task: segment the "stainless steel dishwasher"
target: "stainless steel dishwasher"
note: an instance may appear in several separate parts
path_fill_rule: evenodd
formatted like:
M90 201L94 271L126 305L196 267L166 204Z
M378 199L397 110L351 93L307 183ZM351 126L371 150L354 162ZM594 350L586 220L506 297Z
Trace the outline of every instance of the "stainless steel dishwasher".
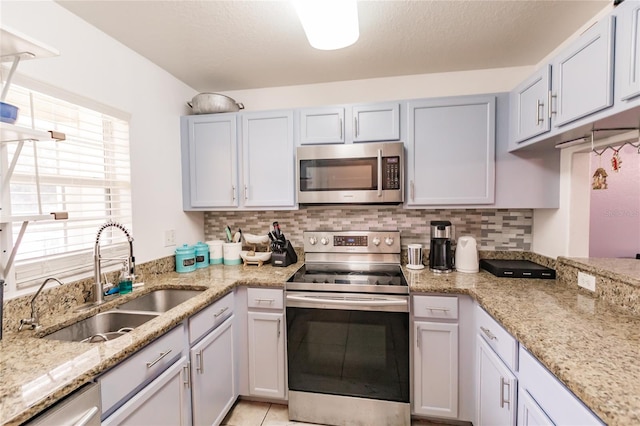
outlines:
M101 413L100 385L96 383L86 385L27 422L22 426L42 426L46 425L69 426L99 426Z

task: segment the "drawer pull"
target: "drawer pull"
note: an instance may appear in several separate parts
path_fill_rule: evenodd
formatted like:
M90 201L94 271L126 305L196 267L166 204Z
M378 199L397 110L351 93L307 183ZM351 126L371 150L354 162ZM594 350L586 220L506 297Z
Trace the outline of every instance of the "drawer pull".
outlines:
M279 318L277 321L277 336L278 340L281 334L281 321Z
M273 304L275 301L275 299L271 298L257 298L253 300L258 303L266 303Z
M202 374L204 373L203 360L202 353L203 351L201 350L195 354L196 356L196 371L201 373Z
M490 330L486 328L481 326L480 328L490 340L497 340L497 338Z
M450 310L449 308L437 307L431 307L427 306L426 309L430 311L436 311L449 312Z
M147 368L151 368L152 367L156 364L172 351L171 349L168 350L164 352L161 352L158 358L151 362L147 362L146 364Z
M507 389L507 395L510 395L510 386L511 386L510 382L505 380L503 377L500 378L501 382L501 386L500 393L501 391L500 400L500 406L502 409L506 405L508 405L510 410L510 400L505 398L504 388L506 385Z
M216 318L223 314L225 312L230 308L228 306L223 308L222 309L215 314L214 313L214 318Z
M188 388L190 387L190 368L188 362L183 368L183 377L184 377L183 381L183 385Z

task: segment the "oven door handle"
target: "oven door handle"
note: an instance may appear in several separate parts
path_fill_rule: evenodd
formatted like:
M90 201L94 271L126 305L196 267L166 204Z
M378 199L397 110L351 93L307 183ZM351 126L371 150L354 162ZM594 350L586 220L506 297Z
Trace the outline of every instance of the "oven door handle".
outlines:
M382 149L378 149L377 154L377 163L378 168L377 173L377 193L378 197L382 197L382 161L383 163L382 156Z
M287 295L286 300L323 304L345 305L358 306L407 306L407 300L358 297L348 297L336 298L316 296L309 296Z

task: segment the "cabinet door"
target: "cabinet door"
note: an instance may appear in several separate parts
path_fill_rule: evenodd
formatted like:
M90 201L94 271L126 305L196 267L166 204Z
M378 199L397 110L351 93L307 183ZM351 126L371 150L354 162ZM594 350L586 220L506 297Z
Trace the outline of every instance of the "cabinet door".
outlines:
M316 109L303 109L300 113L300 144L345 143L344 120L344 108L318 108Z
M238 205L237 164L237 141L236 116L228 114L222 115L207 115L183 117L183 126L188 127L183 132L182 140L183 148L183 180L187 179L183 184L183 197L188 197L188 203L185 198L185 210L191 208L224 207L234 207Z
M518 397L518 407L517 426L553 426L554 424L542 409L526 390L521 388Z
M552 84L556 99L555 105L552 105L552 113L555 113L554 126L558 127L611 106L613 102L613 90L614 30L615 18L611 16L603 19L584 33L567 49L552 62L553 79Z
M186 357L183 357L162 374L130 399L110 416L102 422L102 425L130 425L134 426L143 425L171 426L182 425L187 425L191 424L188 380L188 362Z
M488 425L513 426L516 422L516 378L488 345L484 341L481 336L477 336L477 373L476 402L477 426Z
M407 206L433 205L480 204L490 204L494 202L495 168L495 96L471 96L410 102L408 107L409 115L409 125L407 165L409 180L409 194Z
M295 174L294 170L295 156L293 137L293 111L288 111L244 114L242 120L243 124L242 144L243 154L243 205L250 207L293 207L295 203Z
M510 93L511 139L516 142L520 142L549 131L550 129L550 121L548 111L548 105L550 86L551 67L548 65L541 69L517 87Z
M254 396L260 396L276 398L285 398L285 343L283 327L283 313L248 312L249 378L249 393Z
M190 352L192 383L192 404L194 425L219 425L237 398L237 390L235 384L234 345L233 336L233 315L192 348Z
M418 414L435 416L447 418L457 418L458 414L458 323L414 322L414 412Z
M399 103L387 103L353 107L353 142L385 141L400 140L400 129L399 125L400 115Z
M616 24L617 28L616 35L616 80L617 84L616 89L618 98L622 100L627 100L640 95L640 2L627 1L617 7L616 11L620 12L616 19Z

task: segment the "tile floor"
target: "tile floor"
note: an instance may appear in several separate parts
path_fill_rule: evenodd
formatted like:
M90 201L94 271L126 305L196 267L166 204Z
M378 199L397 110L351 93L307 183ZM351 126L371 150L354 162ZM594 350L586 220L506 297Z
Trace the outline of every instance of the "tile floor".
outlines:
M302 423L288 420L288 409L286 405L268 403L243 400L238 400L232 409L223 421L221 426L287 426L292 425L301 426L305 425L312 426L319 426L306 423ZM412 420L412 426L440 426L443 424L420 420Z

